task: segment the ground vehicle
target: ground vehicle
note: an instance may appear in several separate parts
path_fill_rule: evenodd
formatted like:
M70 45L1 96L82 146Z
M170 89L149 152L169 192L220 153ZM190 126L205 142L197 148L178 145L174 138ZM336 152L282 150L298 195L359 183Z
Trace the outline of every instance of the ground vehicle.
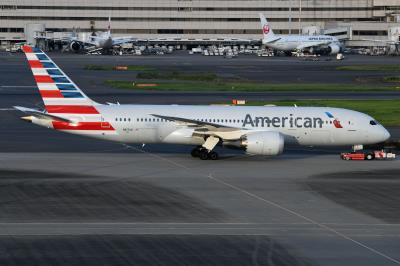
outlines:
M374 153L375 159L394 159L396 158L396 154L395 154L391 152L386 152L385 150L381 150L379 151L375 151Z
M384 159L395 159L395 154L391 152L387 152L383 150L379 150L381 151L358 151L345 153L341 153L340 157L344 160L365 160Z

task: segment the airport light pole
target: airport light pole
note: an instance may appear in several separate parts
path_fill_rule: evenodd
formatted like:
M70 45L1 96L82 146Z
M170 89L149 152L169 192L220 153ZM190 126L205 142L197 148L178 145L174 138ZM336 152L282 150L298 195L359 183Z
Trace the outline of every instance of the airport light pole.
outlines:
M292 4L293 0L289 0L289 22L288 20L289 26L289 34L293 33L292 32Z
M299 35L301 35L302 25L302 0L299 0Z

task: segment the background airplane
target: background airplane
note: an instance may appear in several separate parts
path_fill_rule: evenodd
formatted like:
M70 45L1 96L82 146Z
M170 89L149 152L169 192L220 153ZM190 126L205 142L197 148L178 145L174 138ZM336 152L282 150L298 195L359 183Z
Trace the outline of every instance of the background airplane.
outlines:
M100 32L94 33L82 39L80 37L80 32L74 31L72 36L65 41L70 43L65 47L71 50L77 52L85 50L86 52L91 53L100 51L102 52L106 52L112 49L113 47L121 45L125 43L135 42L138 40L135 38L130 36L124 37L113 37L111 33L111 17L109 17L108 22L108 30L105 32Z
M217 145L243 149L249 154L275 156L282 153L286 144L313 146L357 145L374 144L387 140L390 136L387 130L370 116L352 110L321 107L283 107L215 106L142 105L107 105L96 103L84 94L74 82L42 51L25 45L24 50L45 106L45 111L21 107L14 107L27 114L23 119L38 125L65 132L124 143L164 143L190 145L195 146L191 154L204 160L219 158L214 149Z
M342 48L341 44L336 37L331 36L327 35L317 35L313 36L309 35L275 35L270 25L263 14L259 13L263 35L262 44L272 49L277 50L283 51L288 53L302 51L307 50L312 53L329 54L336 54L340 52Z

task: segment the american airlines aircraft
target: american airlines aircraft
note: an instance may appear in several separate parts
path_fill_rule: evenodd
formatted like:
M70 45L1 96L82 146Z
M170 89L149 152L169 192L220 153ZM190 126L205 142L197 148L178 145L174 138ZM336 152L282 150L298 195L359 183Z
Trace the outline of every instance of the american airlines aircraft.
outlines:
M326 54L336 54L340 52L342 48L341 44L336 37L331 36L327 35L318 35L314 36L306 35L275 35L270 25L263 14L259 13L260 20L263 33L263 37L262 41L263 45L273 49L288 52L308 50L311 52Z
M230 148L240 148L251 154L272 156L282 154L285 144L292 144L313 146L356 145L372 144L386 141L390 136L389 132L373 118L365 114L350 110L324 107L284 107L208 106L148 105L107 105L96 103L84 94L74 82L42 51L25 45L24 50L45 106L44 111L22 107L14 107L28 114L22 119L47 128L75 134L124 143L165 143L191 145L196 147L192 150L192 156L204 159L218 159L218 154L213 150L218 145Z

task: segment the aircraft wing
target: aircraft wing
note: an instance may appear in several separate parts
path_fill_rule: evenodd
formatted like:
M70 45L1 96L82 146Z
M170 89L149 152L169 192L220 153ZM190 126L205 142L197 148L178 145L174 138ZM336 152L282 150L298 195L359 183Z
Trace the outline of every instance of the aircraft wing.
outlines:
M62 40L70 43L75 42L82 44L90 45L95 46L96 44L96 42L88 40L82 41L84 40L79 40L78 38L74 37L66 37L62 38ZM96 36L92 36L89 38L94 39L92 38Z
M138 39L131 37L120 37L116 38L113 38L112 41L112 45L118 45L131 42L137 42L138 40Z
M103 48L95 48L91 49L87 49L87 53L95 53L103 50Z
M218 137L225 140L234 140L241 139L239 138L246 133L243 132L248 130L246 129L240 128L227 126L213 123L209 122L200 121L192 119L176 117L159 115L153 113L152 116L163 119L176 122L180 124L194 129L193 136L213 136Z
M68 119L46 113L39 110L29 108L18 106L14 106L15 109L41 119L46 119L58 121L63 122L72 123L74 122Z
M282 38L280 37L276 37L271 39L269 41L269 38L267 42L267 40L263 39L263 43L266 44L274 43L280 40Z
M297 47L297 50L302 50L306 48L316 47L330 44L333 41L323 41L319 42L313 42L305 43Z

